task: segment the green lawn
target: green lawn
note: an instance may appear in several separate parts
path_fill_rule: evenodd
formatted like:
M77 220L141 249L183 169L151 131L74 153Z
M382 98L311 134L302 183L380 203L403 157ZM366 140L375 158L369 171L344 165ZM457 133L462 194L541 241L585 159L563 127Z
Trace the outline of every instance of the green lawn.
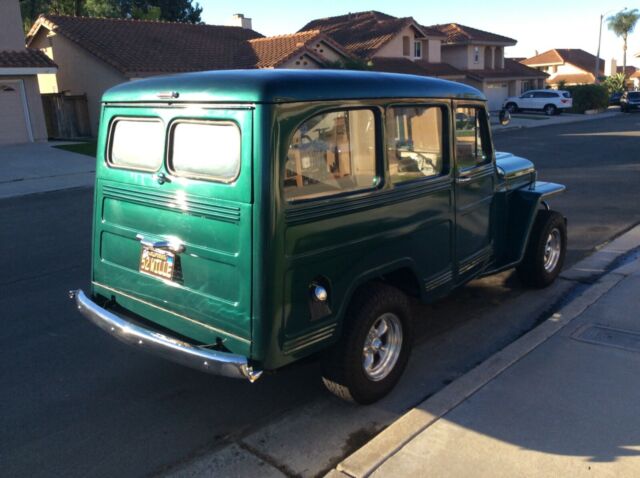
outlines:
M89 156L94 157L96 156L97 142L95 141L90 141L90 142L71 144L53 146L56 148L61 149L72 152Z

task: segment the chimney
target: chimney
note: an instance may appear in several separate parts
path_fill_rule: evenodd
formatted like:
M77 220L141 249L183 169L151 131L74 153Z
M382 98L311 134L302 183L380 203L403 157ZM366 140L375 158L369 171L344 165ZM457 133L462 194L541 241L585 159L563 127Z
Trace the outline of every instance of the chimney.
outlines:
M605 76L611 76L616 74L617 72L617 63L615 59L612 58L606 63L605 68L605 73L604 71Z
M250 18L246 18L243 13L237 13L233 15L229 24L231 26L236 26L241 27L247 29L252 29L252 21Z

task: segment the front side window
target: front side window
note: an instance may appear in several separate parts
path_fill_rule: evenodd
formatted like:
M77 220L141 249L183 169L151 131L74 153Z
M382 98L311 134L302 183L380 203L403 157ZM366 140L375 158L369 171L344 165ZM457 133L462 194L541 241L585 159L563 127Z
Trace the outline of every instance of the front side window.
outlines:
M389 171L392 183L399 183L421 178L439 176L443 171L443 118L442 108L438 106L405 106L390 108L387 115L387 152L389 167Z
M174 124L171 129L169 168L174 175L206 179L223 182L231 182L238 176L240 167L241 141L241 135L238 127L235 123L228 121L205 121L201 122L191 121L181 121Z
M288 150L285 167L284 193L287 200L307 199L372 188L379 184L376 169L375 118L372 110L356 110L336 111L317 115L304 122L293 134Z
M150 171L156 171L162 164L164 143L164 124L159 120L133 119L116 119L112 125L110 140L110 150L108 156L108 161L112 166L127 169Z
M487 129L486 115L483 108L475 107L458 107L456 110L456 158L458 169L463 170L483 165L489 163L491 160L485 140L487 137Z

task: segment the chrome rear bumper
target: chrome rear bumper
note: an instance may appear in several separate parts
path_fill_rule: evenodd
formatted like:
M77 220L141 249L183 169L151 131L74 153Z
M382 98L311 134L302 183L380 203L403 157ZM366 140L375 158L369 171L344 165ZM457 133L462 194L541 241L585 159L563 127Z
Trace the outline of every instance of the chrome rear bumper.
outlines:
M259 370L255 370L249 365L246 357L240 355L212 350L197 346L133 323L97 305L81 290L69 291L70 298L74 299L78 310L89 320L120 341L137 347L141 347L150 352L183 365L212 374L234 378L245 378L252 382L256 381L263 372Z

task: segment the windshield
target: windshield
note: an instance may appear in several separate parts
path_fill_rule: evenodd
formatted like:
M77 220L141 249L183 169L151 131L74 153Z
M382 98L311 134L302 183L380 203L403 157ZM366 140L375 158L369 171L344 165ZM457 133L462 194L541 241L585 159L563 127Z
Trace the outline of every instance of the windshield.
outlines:
M636 99L640 99L640 92L629 92L628 94L628 98L636 100Z

